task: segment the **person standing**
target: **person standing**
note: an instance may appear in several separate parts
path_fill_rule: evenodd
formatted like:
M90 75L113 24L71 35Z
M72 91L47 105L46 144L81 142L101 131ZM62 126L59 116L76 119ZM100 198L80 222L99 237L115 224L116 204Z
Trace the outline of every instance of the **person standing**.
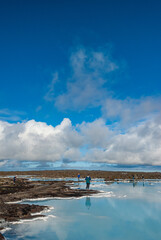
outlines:
M91 178L90 176L86 176L85 181L86 179L86 189L89 189Z
M13 182L15 185L16 180L16 176L14 176L13 178Z
M78 182L80 179L80 173L78 173Z

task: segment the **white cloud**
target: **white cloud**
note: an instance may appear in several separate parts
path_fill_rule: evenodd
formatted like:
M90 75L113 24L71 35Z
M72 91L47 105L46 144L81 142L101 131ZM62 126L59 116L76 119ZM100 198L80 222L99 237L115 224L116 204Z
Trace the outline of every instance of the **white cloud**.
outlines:
M27 160L45 160L56 161L62 159L66 151L70 148L74 148L81 144L81 136L78 135L76 131L72 129L71 123L69 119L64 119L61 124L55 127L49 126L45 123L40 122L36 122L33 120L23 123L15 124L11 124L4 122L0 121L0 159L6 159Z
M54 75L48 91L45 97L45 100L50 101L60 110L64 111L71 110L79 112L89 108L96 108L101 109L102 117L107 120L113 120L124 126L149 119L156 113L161 111L161 107L160 103L161 99L160 97L141 97L137 99L133 99L128 96L124 100L114 97L115 93L112 90L112 83L117 75L117 81L121 82L123 78L118 78L120 72L123 72L124 68L124 64L121 62L117 62L112 58L108 48L95 49L91 49L83 47L79 47L72 52L69 61L69 69L65 71L64 77L56 71ZM61 92L56 89L57 83L61 88Z
M84 136L85 140L85 144L89 145L89 147L101 147L103 148L107 146L107 144L113 135L113 132L109 130L108 126L106 126L105 121L104 123L103 119L98 119L93 122L89 123L84 122L81 124L79 126L80 131L83 136Z
M55 84L59 81L58 72L56 72L53 74L53 78L49 86L48 87L48 91L44 97L45 100L48 101L53 101L54 100L54 96Z
M101 118L91 123L83 123L74 127L69 119L64 119L60 124L55 127L41 122L37 122L33 120L23 123L12 124L1 121L0 124L0 160L11 160L13 159L23 161L21 160L34 161L53 161L63 160L67 163L71 161L77 161L124 164L142 164L161 165L161 121L159 115L157 117L150 119L128 129L123 133L119 133L118 130L109 128ZM83 148L85 148L85 152L81 152Z
M62 93L58 93L54 88L56 82L62 83L61 78L58 81L58 76L57 72L51 84L48 92L45 97L45 100L49 101L53 101L56 107L60 110L67 110L67 109L80 111L86 108L91 107L96 107L101 105L103 100L107 97L108 93L107 87L108 86L104 87L111 81L112 75L115 71L119 69L118 64L114 61L112 59L108 51L106 50L91 50L83 48L79 48L71 54L70 59L70 72L63 79L63 83L66 78L66 90Z
M0 120L5 121L10 121L14 122L21 121L25 114L26 114L25 112L12 110L6 108L4 109L0 109Z
M0 162L0 167L2 167L6 165L8 161L7 160L3 160L1 161Z
M137 121L142 121L152 117L156 114L161 111L161 107L160 103L161 99L160 97L143 97L145 98L138 99L134 99L128 98L124 100L109 98L106 99L103 104L102 109L103 116L107 119L117 120L118 121L125 125L135 123L135 125Z
M104 150L96 148L91 149L87 154L86 159L97 162L103 162L125 164L142 164L161 165L161 122L159 123L153 119L131 128L124 134L116 134L108 143Z

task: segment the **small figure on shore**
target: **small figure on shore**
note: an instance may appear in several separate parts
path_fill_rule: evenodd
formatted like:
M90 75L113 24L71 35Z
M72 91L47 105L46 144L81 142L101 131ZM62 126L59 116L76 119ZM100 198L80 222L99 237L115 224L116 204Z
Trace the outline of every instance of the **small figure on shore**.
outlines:
M16 180L16 176L14 176L13 178L13 182L15 185Z
M135 179L134 174L133 176L133 182Z
M85 181L86 179L86 189L89 189L91 178L90 176L86 176Z
M78 173L78 182L80 179L80 173Z

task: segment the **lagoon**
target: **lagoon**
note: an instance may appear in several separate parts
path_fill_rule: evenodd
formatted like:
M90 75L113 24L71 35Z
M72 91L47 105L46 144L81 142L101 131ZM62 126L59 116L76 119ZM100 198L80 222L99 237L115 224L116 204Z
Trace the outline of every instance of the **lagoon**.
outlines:
M136 239L149 240L161 239L161 233L160 229L161 223L161 181L151 180L143 182L124 182L120 181L116 182L106 182L101 179L96 179L91 184L90 188L93 189L100 190L102 193L91 196L86 196L81 198L59 199L54 199L39 201L30 201L24 203L31 203L50 206L53 208L50 211L45 213L46 217L32 221L23 221L20 223L11 224L11 229L5 232L4 235L7 240L58 240L86 240L90 239L95 240L101 239L102 240L123 240L128 239L132 240ZM78 188L85 188L84 182L74 183L71 187Z

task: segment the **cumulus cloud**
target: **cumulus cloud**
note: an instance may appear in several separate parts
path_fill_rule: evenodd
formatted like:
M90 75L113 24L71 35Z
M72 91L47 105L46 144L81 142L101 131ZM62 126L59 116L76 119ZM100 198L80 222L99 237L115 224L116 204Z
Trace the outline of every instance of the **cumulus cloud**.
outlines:
M87 144L90 148L92 147L103 148L107 146L107 144L110 140L114 134L105 123L106 122L102 120L104 119L98 119L93 122L89 123L84 122L81 124L79 126L80 131L83 136L84 136L85 140L85 144Z
M94 148L90 150L85 158L91 161L100 162L112 163L121 164L144 164L157 165L161 165L161 122L154 121L154 119L141 123L134 127L129 128L127 132L123 134L117 134L108 142L107 146L103 150L98 148Z
M83 123L79 125L73 126L69 119L64 119L60 124L55 127L42 122L37 122L33 120L22 123L12 124L2 121L0 123L0 160L10 160L15 159L18 161L54 161L64 161L65 163L77 161L114 164L142 164L161 165L161 124L160 117L156 115L156 117L140 123L136 126L129 127L124 133L118 131L118 129L111 128L111 126L106 125L102 118L90 123ZM83 148L85 151L81 152Z
M112 74L116 72L119 68L119 66L112 58L109 53L106 49L100 50L92 50L94 49L89 50L82 47L77 49L71 54L70 59L70 73L66 73L66 75L63 81L66 79L66 88L63 93L56 92L54 87L58 82L58 84L62 83L61 78L58 79L58 74L55 75L52 81L48 91L45 97L45 100L50 101L54 101L55 106L60 110L64 111L69 109L74 110L80 111L86 108L91 107L96 107L101 105L104 98L106 98L109 93L107 85L112 78Z
M8 161L7 160L3 160L1 161L0 162L0 167L2 167L6 165Z
M58 125L54 127L45 123L33 120L12 124L6 121L15 122L20 121L22 116L26 113L15 111L11 111L8 109L0 109L0 166L8 165L9 160L15 160L15 164L19 162L32 161L36 164L40 161L45 165L45 162L52 161L52 162L61 161L65 164L76 161L116 164L142 164L161 165L161 112L160 97L142 97L139 99L133 99L128 96L124 99L118 99L115 94L111 92L111 84L114 80L116 76L122 69L121 64L114 60L107 49L88 49L83 47L79 47L71 54L69 62L69 71L64 70L64 76L58 71L53 74L53 78L44 97L45 101L52 102L56 106L58 110L64 111L71 110L78 112L91 108L101 109L101 117L92 122L83 122L73 127L70 119L66 118ZM43 108L39 105L36 111L38 112Z
M128 98L124 100L123 100L111 98L107 98L104 102L102 106L102 110L103 116L107 119L116 120L121 123L125 125L128 124L136 123L138 121L142 121L152 117L156 114L157 114L161 111L161 107L160 103L161 99L160 97L143 97L145 98L135 99Z
M70 119L64 119L61 124L55 127L49 126L45 123L37 122L33 120L23 123L14 124L10 124L6 122L0 122L0 159L6 159L27 160L47 160L54 161L61 160L66 152L69 152L69 148L76 148L81 145L82 140L76 131L72 127Z

